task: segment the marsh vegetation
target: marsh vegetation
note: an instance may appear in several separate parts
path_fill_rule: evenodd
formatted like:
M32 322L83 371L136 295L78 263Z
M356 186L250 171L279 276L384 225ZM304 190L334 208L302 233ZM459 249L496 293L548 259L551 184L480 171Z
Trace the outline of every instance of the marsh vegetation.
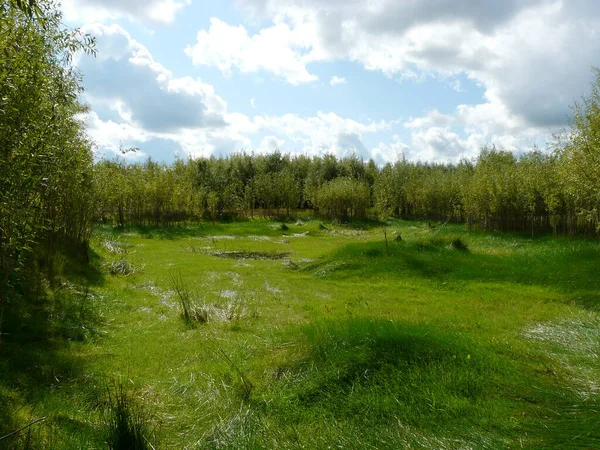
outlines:
M361 222L357 227L307 219L287 223L285 231L271 221L259 220L171 229L148 229L100 227L92 237L92 265L75 286L63 287L61 296L71 296L69 304L58 297L38 307L56 316L53 332L24 323L18 332L32 340L24 355L20 343L3 342L3 396L7 431L42 415L46 420L10 440L10 448L118 447L120 440L161 448L324 448L331 445L347 448L566 448L594 448L600 443L599 395L600 295L596 274L600 268L600 245L594 241L543 236L533 240L526 234L467 232L465 225L392 220L388 225L390 235L402 235L403 240L390 240L387 251L377 222ZM128 248L127 263L145 269L124 275L109 269L125 256L114 248ZM247 257L222 257L221 251L239 252ZM301 239L282 239L282 234L305 233ZM263 253L284 254L286 259L263 257ZM201 242L204 251L189 252Z
M94 38L65 27L55 2L0 0L0 425L0 449L156 448L600 448L600 241L600 77L575 108L570 129L558 136L553 148L516 154L497 148L483 148L477 158L455 164L419 163L403 160L383 166L356 157L233 154L226 157L126 164L123 159L95 161L82 118L80 75L72 62L78 52L95 53Z

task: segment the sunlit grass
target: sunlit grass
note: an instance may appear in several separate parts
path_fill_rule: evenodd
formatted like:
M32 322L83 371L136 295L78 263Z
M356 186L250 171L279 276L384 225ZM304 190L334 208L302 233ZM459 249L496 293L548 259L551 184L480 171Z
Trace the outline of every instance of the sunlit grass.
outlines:
M98 229L94 239L95 265L105 272L89 286L87 301L79 293L72 309L55 313L93 331L62 333L72 343L59 351L76 361L75 366L55 365L52 354L45 356L48 369L34 380L27 376L18 384L17 366L5 362L0 394L12 402L11 428L41 413L49 418L39 427L40 443L52 435L56 448L73 448L73 442L88 442L82 447L106 445L106 426L100 415L89 409L89 396L82 395L100 379L120 377L136 387L141 404L152 413L156 441L168 448L336 448L592 448L600 445L598 339L600 245L595 241L466 232L464 225L438 224L434 228L419 222L395 221L388 225L389 247L386 251L382 229L369 221L357 227L308 220L288 223L256 221L165 229ZM125 276L111 275L106 268L123 258L140 270ZM181 292L190 302L188 308L201 308L203 320L182 318ZM77 433L69 423L86 423ZM40 361L22 364L24 373Z

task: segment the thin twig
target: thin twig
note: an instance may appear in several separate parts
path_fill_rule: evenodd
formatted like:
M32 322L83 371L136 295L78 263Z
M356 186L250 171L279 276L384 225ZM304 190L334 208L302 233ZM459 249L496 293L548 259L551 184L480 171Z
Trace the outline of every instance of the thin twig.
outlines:
M44 421L48 417L44 417L37 419L25 426L8 434L4 436L0 437L0 441L12 436L24 430L37 423Z
M3 317L4 311L4 306L0 307L0 345L2 342L2 334L3 336L2 329Z
M156 450L154 446L152 444L146 437L142 435L142 436L144 439L148 444L151 448L152 450Z

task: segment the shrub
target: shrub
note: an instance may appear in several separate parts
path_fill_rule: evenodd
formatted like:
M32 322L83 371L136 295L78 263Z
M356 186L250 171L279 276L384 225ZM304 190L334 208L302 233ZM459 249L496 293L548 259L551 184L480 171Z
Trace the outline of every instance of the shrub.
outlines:
M345 223L350 217L365 217L367 209L370 203L370 194L368 186L356 180L350 178L340 177L326 183L318 190L316 198L316 205L321 213L329 218L335 218Z

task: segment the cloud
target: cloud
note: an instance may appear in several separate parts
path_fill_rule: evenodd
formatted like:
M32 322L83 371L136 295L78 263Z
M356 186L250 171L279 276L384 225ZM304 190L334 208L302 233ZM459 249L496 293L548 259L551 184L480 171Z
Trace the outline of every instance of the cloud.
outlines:
M279 116L261 116L249 117L243 114L233 113L228 115L227 119L230 124L228 131L239 136L252 137L264 135L256 150L264 152L269 149L285 151L289 153L316 155L331 153L340 157L355 153L368 158L370 154L363 141L365 135L374 134L390 128L391 124L385 121L363 123L350 119L341 117L333 112L326 113L318 112L315 116L303 117L297 114L287 114Z
M253 12L257 32L213 18L208 29L198 31L196 42L185 49L193 64L218 68L224 75L268 73L295 86L319 79L311 70L313 63L347 60L401 82L431 77L463 90L466 78L484 88L482 101L459 105L452 111L435 109L410 118L396 132L403 134L369 149L371 137L396 125L393 121L354 121L331 112L318 112L312 116L294 114L249 116L227 111L227 105L208 83L189 77L177 78L120 27L95 25L87 28L101 36L97 60L81 58L80 64L86 76L87 98L95 112L93 131L101 142L137 139L144 144L159 138L175 143L183 152L196 155L223 154L242 148L276 148L312 154L330 151L340 156L355 151L366 157L373 156L378 162L389 161L402 155L413 160L453 161L476 154L483 144L496 144L515 151L543 141L551 131L566 124L570 104L587 90L593 75L590 69L600 54L600 12L582 0L567 3L559 0L484 2L479 6L467 0L408 0L404 2L380 0L366 2L334 0L247 0L238 2ZM329 80L332 86L346 81L336 75ZM131 13L142 2L123 5ZM116 1L102 3L114 12ZM82 0L78 5L91 4L93 0Z
M177 13L186 6L191 4L191 0L62 0L62 8L66 20L73 22L92 22L99 21L116 20L120 18L125 18L132 21L148 22L156 24L167 24L173 22Z
M209 154L219 147L228 150L238 145L248 145L249 140L222 130L228 129L227 116L227 106L224 100L215 93L214 88L197 78L185 77L177 78L167 69L155 60L147 48L132 38L122 27L115 25L90 24L83 27L82 31L98 36L98 56L94 58L86 55L80 56L75 63L85 76L83 100L90 104L93 111L87 117L89 133L98 146L100 152L117 152L121 144L128 146L151 146L158 141L171 142L174 150L178 149L190 154Z
M371 149L371 156L377 164L382 165L389 163L394 163L405 158L409 160L412 153L409 146L403 142L399 135L394 135L391 143L380 142L378 146Z
M300 49L287 45L304 65L318 61L348 60L361 64L364 68L401 81L432 75L448 80L458 91L462 88L455 75L462 74L485 89L485 95L481 104L465 105L452 117L436 119L475 127L488 137L521 132L530 135L532 130L548 135L551 130L564 126L570 113L569 106L587 90L593 78L590 68L597 63L600 52L600 10L586 0L518 0L475 2L467 0L375 0L367 2L336 0L239 0L238 5L251 11L256 21L264 26L262 34L275 27L284 27L291 36L305 45ZM428 116L432 126L446 127L449 123L438 123ZM409 126L418 128L425 125L414 123Z
M174 132L183 128L217 128L226 126L225 117L226 103L216 95L212 86L190 77L175 78L170 71L154 60L148 49L136 41L122 28L117 25L108 26L96 24L84 26L82 30L98 37L98 57L82 56L77 63L80 70L85 74L84 83L88 101L92 104L112 105L122 119L132 125L137 125L148 132L160 133Z
M418 154L418 159L425 161L455 161L463 157L470 157L476 155L479 151L480 146L477 142L475 148L471 147L472 142L474 138L470 141L461 139L457 134L446 128L435 127L431 127L424 130L420 130L412 135L412 147L420 150L417 154L413 153L409 153L409 159L414 159Z
M371 149L371 155L378 164L394 163L403 159L411 161L450 163L455 163L464 158L469 159L478 155L481 147L487 142L479 135L472 135L463 140L459 135L447 128L429 127L429 128L412 132L409 145L398 135L394 135L391 143L380 142L378 147Z
M110 149L117 153L120 143L128 143L134 142L143 143L147 142L153 137L144 130L134 125L121 121L117 122L109 119L105 120L100 119L97 113L93 111L86 116L87 132L99 148L104 149ZM127 144L124 146L129 147Z
M334 86L340 84L346 84L347 82L347 80L345 78L336 76L333 76L330 81L330 85Z
M548 132L547 128L531 126L523 117L512 115L505 106L497 102L491 102L475 105L458 105L454 113L450 114L443 114L435 109L421 117L411 118L404 123L404 128L411 131L410 138L410 145L404 154L407 159L412 160L450 162L456 163L463 158L469 159L475 157L484 145L494 145L509 151L522 152L537 144L541 149L545 146Z
M303 34L302 30L292 30L286 23L280 23L261 31L253 36L249 36L247 30L242 26L231 26L216 18L211 18L209 31L202 30L197 33L197 42L192 46L188 46L184 52L191 58L194 65L204 65L218 68L227 77L231 76L233 66L245 73L257 72L262 70L270 72L294 85L316 81L318 77L308 72L302 51L308 45L302 38Z
M319 112L311 117L303 117L297 114L286 114L278 116L259 115L252 117L237 112L228 112L226 102L214 92L214 88L201 80L188 77L177 78L154 58L148 49L135 40L120 26L95 24L85 26L83 30L98 37L98 57L81 56L76 63L84 75L85 94L83 99L90 104L93 111L87 117L89 133L98 145L100 153L112 152L117 153L120 146L139 146L149 155L170 149L181 155L203 156L228 154L243 149L248 150L254 148L253 141L262 139L257 148L260 152L281 149L299 153L318 154L332 152L340 156L353 152L368 156L368 151L363 142L363 136L388 129L391 125L384 121L359 122L330 112Z
M318 112L314 117L301 117L296 114L286 114L282 116L257 116L252 121L250 127L254 133L261 132L267 132L272 135L285 138L288 146L285 151L315 155L326 153L332 153L340 157L355 153L368 157L369 153L363 141L363 136L367 134L374 134L390 128L390 124L384 121L364 123L342 117L332 112L328 113Z
M258 153L266 154L273 153L277 151L281 152L285 150L285 141L281 139L278 139L274 136L266 136L261 140L260 144L257 149Z
M434 109L425 116L424 117L412 118L403 125L407 128L419 128L435 126L446 126L451 124L455 122L455 118L451 115L442 114L436 109Z
M478 29L492 29L507 21L518 11L528 5L520 0L506 0L502 2L488 1L475 4L470 0L408 0L401 2L394 0L374 0L367 2L340 0L329 0L325 2L318 0L239 0L238 4L252 12L255 17L267 18L280 14L291 15L310 12L318 13L333 21L333 15L345 22L349 17L361 24L362 29L380 31L401 32L417 24L435 21L461 20ZM544 1L528 1L529 5L536 5Z
M188 153L195 155L226 154L238 150L247 150L253 148L262 153L278 150L296 154L319 155L331 153L341 157L355 153L366 158L370 158L370 153L363 141L365 135L373 134L389 129L390 124L384 121L364 123L341 117L334 113L318 112L315 116L303 117L296 114L287 114L279 116L257 116L251 117L238 113L227 114L228 126L216 132L206 133L196 133L190 136L190 142L184 139L186 143L183 150ZM253 146L252 141L263 136L258 146ZM172 136L181 141L182 137Z

